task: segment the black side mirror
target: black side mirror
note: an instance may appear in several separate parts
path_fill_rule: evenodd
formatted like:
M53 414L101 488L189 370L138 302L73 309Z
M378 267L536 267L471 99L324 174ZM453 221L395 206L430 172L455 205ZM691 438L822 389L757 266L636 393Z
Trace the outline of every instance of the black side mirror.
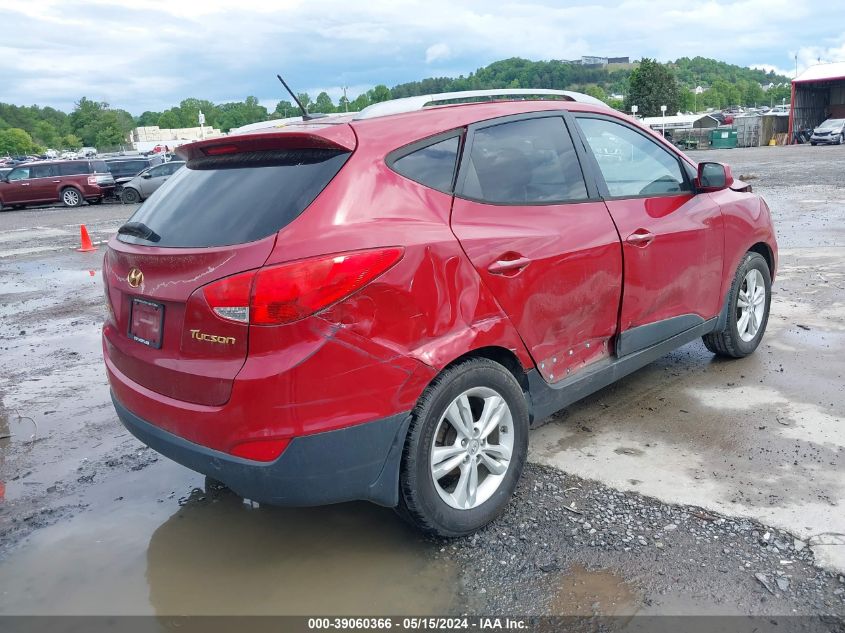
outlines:
M720 163L714 162L703 162L698 164L698 170L695 184L699 192L713 192L726 189L732 185L734 181L730 167Z

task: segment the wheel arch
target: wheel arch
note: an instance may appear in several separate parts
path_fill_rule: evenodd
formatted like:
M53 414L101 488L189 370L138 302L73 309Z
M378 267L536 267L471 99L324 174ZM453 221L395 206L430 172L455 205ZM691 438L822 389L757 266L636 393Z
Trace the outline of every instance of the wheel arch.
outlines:
M443 367L432 380L447 370L460 363L475 358L485 358L501 365L507 369L513 376L524 392L527 393L529 385L527 375L527 371L514 351L500 346L490 345L471 350L454 359Z
M754 252L760 254L766 261L772 278L773 280L775 271L774 268L775 265L773 252L770 246L764 242L757 242L749 248L747 252Z

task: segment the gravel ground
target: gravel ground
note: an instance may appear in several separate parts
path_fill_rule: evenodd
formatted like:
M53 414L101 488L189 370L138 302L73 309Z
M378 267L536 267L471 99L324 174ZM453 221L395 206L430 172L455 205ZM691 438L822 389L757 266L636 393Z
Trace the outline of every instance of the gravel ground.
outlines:
M539 465L529 465L512 503L498 521L470 538L442 543L438 555L459 562L467 590L484 613L550 615L612 615L664 613L746 615L816 615L845 616L845 577L818 568L807 544L786 533L752 521L719 516L695 507L667 505L640 495L622 492ZM569 592L574 569L575 582L588 586L587 592ZM598 577L590 582L591 572Z

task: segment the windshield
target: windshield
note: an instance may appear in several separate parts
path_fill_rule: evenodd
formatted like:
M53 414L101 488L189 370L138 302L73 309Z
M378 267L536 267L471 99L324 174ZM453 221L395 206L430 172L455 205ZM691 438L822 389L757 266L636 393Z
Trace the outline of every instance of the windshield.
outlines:
M829 119L824 122L820 125L818 129L830 130L831 129L838 129L842 127L845 123L845 119Z

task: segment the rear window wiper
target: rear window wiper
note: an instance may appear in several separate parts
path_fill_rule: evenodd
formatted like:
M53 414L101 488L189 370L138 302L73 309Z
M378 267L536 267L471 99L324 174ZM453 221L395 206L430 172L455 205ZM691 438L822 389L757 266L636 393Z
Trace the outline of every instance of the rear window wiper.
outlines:
M135 236L151 242L159 242L162 237L145 224L140 222L127 222L119 228L117 232L118 234Z

